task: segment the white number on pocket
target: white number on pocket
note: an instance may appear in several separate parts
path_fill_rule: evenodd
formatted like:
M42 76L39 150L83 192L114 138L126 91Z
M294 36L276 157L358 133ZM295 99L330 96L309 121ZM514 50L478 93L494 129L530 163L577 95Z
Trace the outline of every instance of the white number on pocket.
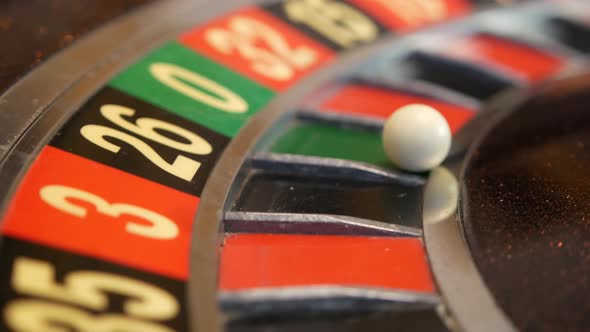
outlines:
M177 237L179 231L177 226L173 221L162 215L152 211L135 205L120 203L110 203L98 196L82 190L66 186L58 185L46 185L40 191L40 197L48 204L61 211L83 219L87 214L87 209L70 202L71 199L79 200L90 203L95 206L97 211L105 215L116 218L122 215L131 215L146 220L150 225L141 224L133 222L127 222L126 227L127 232L145 237L157 239L173 239Z
M253 70L265 76L278 81L285 81L291 79L294 75L296 70L301 70L309 67L316 61L317 55L313 50L305 46L291 48L281 33L263 23L248 17L239 16L231 19L228 29L212 28L206 32L206 38L210 45L220 52L229 55L235 50L243 57L251 62Z
M50 263L40 260L24 257L17 257L14 263L12 278L12 288L18 293L67 303L98 311L103 311L107 309L109 304L108 294L117 294L126 298L122 308L127 315L142 319L159 320L167 320L175 317L179 311L179 305L175 298L166 291L145 282L110 273L86 270L69 272L65 277L62 285L57 283L55 279L55 269Z
M8 326L13 330L21 332L65 332L75 328L76 331L111 332L174 332L170 329L157 323L143 321L117 314L91 315L79 309L62 305L35 300L17 300L8 304L5 308L4 315Z
M136 110L118 105L108 104L102 106L100 111L104 117L120 127L151 140L180 151L201 155L206 155L212 152L212 147L207 141L190 131L173 124L152 118L141 118L137 119L135 124L129 122L121 116L133 116ZM186 139L189 143L179 142L159 134L156 129L172 133Z
M231 113L244 113L248 111L248 105L245 100L230 90L215 82L196 73L173 64L165 63L154 63L150 65L150 73L162 83L171 88L193 99L220 110Z
M108 104L101 107L101 113L104 117L120 127L149 139L177 150L194 154L205 155L210 154L213 150L211 145L201 137L185 129L170 123L150 118L140 118L133 124L124 119L121 115L132 116L136 110L121 106ZM118 153L121 147L106 140L105 137L115 138L132 146L158 167L171 174L187 181L191 181L199 170L201 163L179 154L172 163L168 163L151 147L140 139L118 130L103 126L91 124L81 128L81 135L91 142L113 153ZM158 133L156 129L174 134L186 139L189 143L175 141Z

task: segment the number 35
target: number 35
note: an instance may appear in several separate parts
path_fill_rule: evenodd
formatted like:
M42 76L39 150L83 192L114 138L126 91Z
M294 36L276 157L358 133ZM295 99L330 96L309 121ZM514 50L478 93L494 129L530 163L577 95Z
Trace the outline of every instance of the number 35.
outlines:
M87 270L69 272L63 279L63 285L57 282L55 268L48 262L27 257L17 257L14 262L11 284L14 291L21 294L69 304L67 305L53 303L38 299L19 299L11 302L4 308L4 317L8 325L16 331L39 332L50 332L65 331L64 325L79 331L114 332L118 331L141 332L172 332L172 330L154 321L164 321L177 317L179 310L179 305L176 299L166 291L145 282L110 273ZM109 306L108 294L116 294L125 298L123 305L123 314L110 313L99 315L91 315L80 309L68 305L73 305L97 311L106 312Z

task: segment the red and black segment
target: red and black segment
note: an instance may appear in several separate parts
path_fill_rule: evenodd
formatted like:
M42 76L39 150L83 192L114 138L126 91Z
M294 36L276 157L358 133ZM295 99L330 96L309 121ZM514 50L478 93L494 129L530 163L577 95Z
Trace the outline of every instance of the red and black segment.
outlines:
M468 64L464 62L417 50L414 50L396 59L385 60L382 64L377 65L375 69L369 71L368 80L376 79L378 83L391 83L395 86L414 86L415 91L435 96L449 92L475 102L483 102L500 92L513 86L516 83L498 73L495 73L483 68ZM367 79L363 74L360 79ZM370 74L373 70L376 74Z
M413 68L407 78L438 86L442 86L450 90L458 93L481 101L488 99L499 92L508 88L513 84L510 81L497 75L475 67L470 67L462 62L441 58L428 54L419 52L415 52L401 61L398 66ZM454 75L461 73L461 76Z
M590 51L590 45L587 41L590 34L590 29L588 25L588 20L584 19L584 12L588 12L587 5L582 1L568 3L562 2L562 8L557 2L552 6L534 6L524 7L517 12L511 13L483 23L484 31L503 36L527 44L538 45L544 48L571 55L572 53L584 55Z
M547 51L541 50L525 43L507 39L490 33L480 33L445 41L445 47L442 53L447 56L493 69L506 72L508 75L515 76L519 79L531 83L543 80L554 75L564 68L566 64L566 60L559 56L551 53Z
M265 10L291 25L303 33L320 42L327 47L339 52L356 48L373 43L388 33L387 28L361 9L350 2L339 0L297 0L293 1L276 1L262 6Z
M303 318L313 320L318 317L340 319L344 317L362 317L366 314L398 315L396 324L405 324L406 316L419 315L429 322L427 326L442 326L440 320L431 316L439 302L427 264L421 237L421 220L414 217L421 212L413 209L421 198L422 181L418 178L355 168L360 165L351 161L347 169L341 164L331 164L337 159L272 153L255 155L249 162L248 176L236 185L236 193L231 202L232 211L225 213L224 220L225 237L221 251L219 282L221 308L233 318L237 328L240 322L263 322L261 326L271 327L273 320L279 324L292 324ZM342 321L342 328L350 329L350 322Z
M59 149L47 145L39 155L22 182L4 217L1 231L4 235L88 256L181 280L188 279L189 250L193 220L197 210L199 198Z
M427 316L433 313L439 301L426 263L424 248L420 238L422 225L420 203L424 181L421 177L397 173L377 166L369 166L380 147L379 131L362 121L363 115L356 118L322 118L322 110L316 115L301 112L283 125L283 135L268 144L269 151L256 154L248 161L244 176L236 185L234 197L230 197L231 210L224 215L225 238L222 246L219 284L222 309L238 322L273 318L282 323L298 318L360 316L367 313L394 312L400 316L397 323L404 324L402 316L416 314ZM426 319L435 326L443 326L438 319ZM353 142L347 143L346 137L353 137ZM357 151L369 151L366 156Z
M3 331L46 331L59 329L79 330L158 331L186 331L185 284L180 281L139 271L99 260L14 239L10 237L4 237L1 244L2 256L0 267L0 279L7 286L0 295L0 301L4 318L0 323Z
M228 138L212 130L182 118L141 100L109 87L105 87L85 104L54 137L50 145L75 154L187 193L199 196L215 163L229 142Z
M222 309L239 321L250 321L264 317L274 317L277 322L296 322L298 318L329 317L362 317L366 314L393 313L401 316L412 312L427 316L434 311L438 301L428 267L422 243L418 238L283 234L242 234L227 234L221 254L219 288ZM438 318L430 321L438 326L442 326ZM396 324L403 324L403 318L397 318ZM341 322L343 328L350 328L346 322Z

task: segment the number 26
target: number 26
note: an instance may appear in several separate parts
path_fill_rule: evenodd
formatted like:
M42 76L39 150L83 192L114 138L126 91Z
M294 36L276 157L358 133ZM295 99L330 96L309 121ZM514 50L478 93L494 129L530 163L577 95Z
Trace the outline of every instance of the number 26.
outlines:
M208 155L213 151L212 146L205 140L198 135L176 125L153 118L138 118L135 123L130 123L121 116L131 116L135 114L135 110L123 106L108 104L102 106L100 111L103 116L114 124L120 127L145 138L180 151L198 155ZM183 155L178 155L172 163L168 163L148 144L132 135L112 128L93 124L82 126L80 131L83 137L102 148L117 154L121 147L106 140L105 137L111 137L127 143L136 149L154 164L163 170L175 176L188 181L192 180L201 166L200 162L191 159ZM160 134L156 130L168 132L183 138L189 142L187 143L177 141Z

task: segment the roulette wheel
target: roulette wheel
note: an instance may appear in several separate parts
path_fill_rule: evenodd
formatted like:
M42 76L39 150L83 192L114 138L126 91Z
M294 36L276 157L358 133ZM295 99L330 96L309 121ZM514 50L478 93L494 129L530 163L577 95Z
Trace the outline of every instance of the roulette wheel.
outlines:
M586 331L590 328L588 289L590 247L587 204L588 118L585 109L590 90L586 56L590 49L590 4L576 0L519 2L462 0L385 0L186 1L152 1L120 15L125 6L72 9L71 16L92 13L76 33L58 36L74 43L49 49L50 58L40 53L34 69L25 75L28 64L13 73L4 68L5 90L0 97L0 283L1 330L9 331L438 331ZM442 165L428 172L406 172L390 164L380 140L385 118L399 107L416 103L429 105L443 114L454 136L449 155ZM20 50L19 38L11 37L6 54ZM1 17L0 28L10 32L13 19ZM41 32L65 31L50 23ZM43 41L23 38L22 43L34 45Z

